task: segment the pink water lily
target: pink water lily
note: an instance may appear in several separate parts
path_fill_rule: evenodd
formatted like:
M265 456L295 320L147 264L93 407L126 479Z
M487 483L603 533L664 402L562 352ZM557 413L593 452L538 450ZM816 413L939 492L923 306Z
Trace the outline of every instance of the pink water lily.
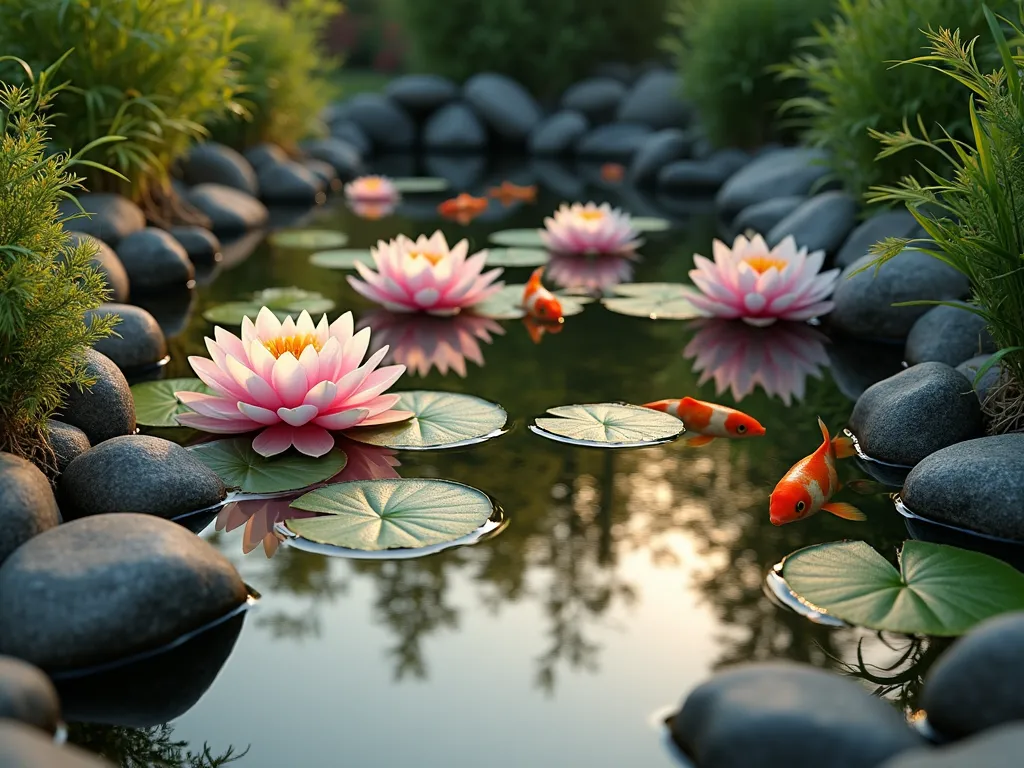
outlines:
M825 300L832 294L841 270L835 269L819 274L825 258L824 250L808 253L807 248L798 249L793 236L788 236L772 250L759 234L749 240L740 234L731 248L717 239L713 242L714 262L698 254L694 256L695 269L688 274L701 292L692 298L693 305L707 316L742 320L754 326L767 326L778 320L804 321L829 313L833 308L833 302Z
M347 199L350 203L395 203L400 199L400 194L394 185L388 178L381 176L363 176L355 179L344 186L344 192Z
M304 310L296 322L289 316L282 322L266 307L261 309L254 324L248 317L243 320L240 338L217 326L214 330L215 340L205 339L210 359L194 356L188 359L197 376L212 390L213 394L183 391L174 395L194 412L178 415L180 424L213 433L232 434L261 430L252 443L253 449L262 456L278 455L293 446L301 453L316 457L328 453L336 443L331 431L403 421L413 414L393 409L400 395L384 394L406 370L402 365L377 368L389 350L385 346L363 361L370 343L370 328L355 332L352 313L346 313L329 325L325 314L316 326Z
M355 265L362 280L349 275L348 281L358 293L394 312L414 312L421 311L440 316L454 315L462 309L475 305L498 293L504 286L504 282L495 282L503 270L499 268L483 272L488 254L485 250L468 257L468 241L463 240L450 248L442 232L437 231L429 238L421 235L415 242L401 235L389 242L380 241L371 251L377 272L358 261Z
M585 204L575 203L571 205L562 204L552 217L544 218L545 229L539 231L546 248L554 253L599 255L622 254L634 251L640 244L638 234L633 228L630 215L606 203L599 205L589 202Z

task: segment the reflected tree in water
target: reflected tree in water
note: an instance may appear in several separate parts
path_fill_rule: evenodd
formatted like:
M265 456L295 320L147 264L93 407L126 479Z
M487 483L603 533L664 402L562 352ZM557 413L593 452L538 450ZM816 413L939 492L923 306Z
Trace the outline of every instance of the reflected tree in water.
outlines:
M213 751L206 743L198 753L190 749L187 742L175 740L172 727L167 724L140 729L108 725L72 723L68 725L68 738L69 742L105 758L121 768L218 768L240 760L248 753L248 747L239 753L232 745L222 752Z

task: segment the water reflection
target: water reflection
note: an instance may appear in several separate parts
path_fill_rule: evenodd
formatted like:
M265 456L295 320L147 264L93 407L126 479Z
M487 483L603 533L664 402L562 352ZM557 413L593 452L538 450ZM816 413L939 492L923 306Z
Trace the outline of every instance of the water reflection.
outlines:
M353 213L360 218L373 221L384 218L392 214L395 210L397 206L397 202L391 201L350 201L349 206Z
M212 749L206 744L194 752L186 741L174 738L173 727L166 724L144 728L134 728L89 724L72 723L68 725L68 741L108 760L115 765L127 768L218 768L244 758L250 749L238 750L231 745L222 751Z
M695 322L696 333L683 352L685 358L693 358L694 371L702 373L698 384L714 379L718 396L729 390L737 402L749 396L758 385L769 395L780 398L786 406L804 399L807 377L820 378L830 364L826 348L827 336L808 324L779 322L764 328L753 327L738 321L709 319Z
M597 257L561 254L554 254L547 266L546 274L557 285L568 290L581 290L594 293L603 292L621 283L632 280L636 255L612 255Z

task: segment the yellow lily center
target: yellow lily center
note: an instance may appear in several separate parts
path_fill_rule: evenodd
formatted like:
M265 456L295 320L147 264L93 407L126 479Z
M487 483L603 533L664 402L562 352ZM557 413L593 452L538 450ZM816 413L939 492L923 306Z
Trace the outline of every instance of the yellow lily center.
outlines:
M446 255L441 253L420 251L410 251L408 255L410 259L422 258L428 261L433 267L445 259Z
M580 212L579 217L586 221L598 221L604 218L605 216L604 212L599 210L587 210Z
M772 268L776 268L780 272L789 264L785 259L773 258L767 255L759 255L745 258L743 262L750 266L753 270L759 274L763 274Z
M371 177L363 180L362 185L368 190L375 190L379 189L382 185L381 179L377 177Z
M314 334L296 334L291 336L277 337L264 342L264 346L275 358L279 358L286 353L291 353L297 360L307 346L312 346L318 353L322 346Z

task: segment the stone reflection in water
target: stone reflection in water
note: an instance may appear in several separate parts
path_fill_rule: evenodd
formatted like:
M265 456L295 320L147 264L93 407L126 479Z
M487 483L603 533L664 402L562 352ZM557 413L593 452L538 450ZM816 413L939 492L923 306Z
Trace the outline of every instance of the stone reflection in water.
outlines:
M450 317L435 317L422 314L401 314L379 309L368 314L358 322L358 329L373 328L372 346L374 352L387 344L390 348L386 362L406 365L409 375L427 376L435 367L442 376L451 371L463 378L467 376L466 359L481 367L485 364L480 342L491 345L493 335L504 335L505 331L500 324L491 319L463 313Z
M608 255L595 257L583 255L553 254L547 266L546 275L559 287L569 290L581 290L593 293L605 291L619 284L632 280L635 263L638 257L634 254L622 255Z

